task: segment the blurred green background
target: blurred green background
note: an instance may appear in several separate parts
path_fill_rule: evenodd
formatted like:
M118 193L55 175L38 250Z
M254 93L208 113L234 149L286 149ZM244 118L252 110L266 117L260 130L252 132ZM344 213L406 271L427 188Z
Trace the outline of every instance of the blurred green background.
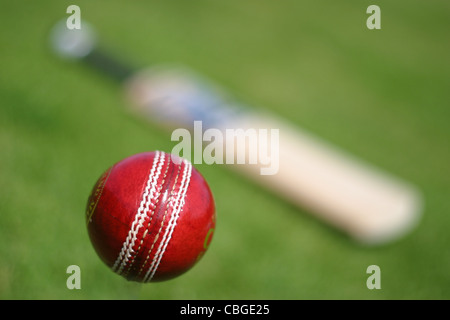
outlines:
M234 1L51 1L3 1L0 13L0 299L450 299L450 146L450 61L450 1L378 1ZM65 9L71 4L80 5L82 17L96 26L103 42L140 65L174 62L185 64L217 81L238 97L255 106L262 106L369 161L418 185L425 195L425 210L420 226L404 238L386 246L370 248L359 245L300 210L220 167L201 165L197 166L208 181L216 199L218 222L216 233L208 252L196 267L177 279L161 283L142 285L130 283L108 270L95 254L85 230L84 213L87 198L96 179L108 166L134 153L158 149L170 151L173 146L169 134L132 117L124 111L125 100L117 83L83 66L61 61L49 51L48 34L54 23L69 16ZM73 263L81 267L81 290L68 290L66 268ZM366 268L373 263L381 267L381 290L368 290ZM381 30L368 30L366 9L372 3L381 7Z

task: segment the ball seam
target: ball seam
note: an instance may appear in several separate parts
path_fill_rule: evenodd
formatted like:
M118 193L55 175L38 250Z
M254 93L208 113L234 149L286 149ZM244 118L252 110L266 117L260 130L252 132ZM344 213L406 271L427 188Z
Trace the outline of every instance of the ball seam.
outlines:
M176 200L172 205L172 214L164 235L157 252L154 257L158 256L154 267L149 269L143 280L147 282L151 281L157 270L161 262L163 256L172 237L173 232L177 224L178 219L183 208L185 203L185 198L190 181L192 170L192 166L190 162L183 160L184 170L180 187L178 191Z
M162 152L156 151L152 166L141 201L133 222L126 238L122 246L120 253L113 266L113 270L119 274L122 273L125 266L132 256L133 249L132 249L137 239L137 233L142 226L148 211L150 203L147 199L152 199L156 188L157 180L161 172L161 168L164 162L164 156L162 159L161 156Z
M164 214L161 220L161 224L157 233L154 238L153 242L143 263L142 264L138 274L139 275L144 271L145 267L158 240L161 233L164 228L166 217L169 210L168 210L171 203L178 180L181 170L181 166L178 166L178 169L172 189L170 193L169 199L167 201L167 205L165 209ZM150 270L153 268L156 255L154 256L153 257L152 262L148 270ZM148 271L147 270L146 276L145 274L144 278L144 280L148 273Z

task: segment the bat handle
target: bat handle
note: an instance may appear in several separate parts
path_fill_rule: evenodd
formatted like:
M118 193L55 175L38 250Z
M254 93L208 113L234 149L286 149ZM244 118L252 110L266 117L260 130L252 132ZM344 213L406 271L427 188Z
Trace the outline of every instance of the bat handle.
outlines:
M121 82L129 78L132 74L136 73L136 69L99 48L96 34L93 27L87 22L83 22L81 29L68 29L66 25L66 21L62 20L53 27L50 34L50 38L51 46L54 52L64 59L69 60L77 60L82 61L99 70L108 76Z

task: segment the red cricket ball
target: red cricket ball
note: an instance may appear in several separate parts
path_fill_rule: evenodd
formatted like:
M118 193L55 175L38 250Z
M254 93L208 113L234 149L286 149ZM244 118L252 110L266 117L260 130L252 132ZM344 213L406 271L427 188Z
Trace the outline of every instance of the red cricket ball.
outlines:
M87 228L92 243L98 255L112 270L130 280L142 282L159 281L174 278L191 268L203 255L207 249L212 238L215 226L215 207L213 197L208 184L190 162L160 151L136 154L120 161L104 172L95 185L88 200L86 214Z

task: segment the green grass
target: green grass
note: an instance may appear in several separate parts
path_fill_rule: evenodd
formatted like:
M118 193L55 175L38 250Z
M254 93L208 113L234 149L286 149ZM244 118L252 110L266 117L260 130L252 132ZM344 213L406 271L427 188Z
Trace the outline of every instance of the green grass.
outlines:
M83 18L95 24L104 42L142 65L169 62L183 63L216 80L241 99L255 106L262 106L377 165L417 184L425 195L425 212L419 227L406 237L392 244L375 248L361 247L317 220L221 167L202 165L197 166L210 184L216 200L218 219L217 230L209 251L198 265L183 276L171 281L146 285L129 283L108 270L96 256L85 231L84 210L89 192L98 176L111 164L134 153L159 149L170 151L173 146L168 133L147 125L124 112L125 100L115 83L86 68L58 60L48 49L48 31L55 22L68 16L65 12L69 2L47 1L21 3L8 1L0 13L0 299L425 299L450 299L450 238L448 230L450 223L450 125L450 70L449 55L450 6L448 1L377 1L382 13L382 30L369 31L365 25L369 1L171 1L107 2L78 1ZM373 264L381 266L382 290L366 289L366 268ZM82 273L82 290L68 290L66 268L73 264L79 265Z

